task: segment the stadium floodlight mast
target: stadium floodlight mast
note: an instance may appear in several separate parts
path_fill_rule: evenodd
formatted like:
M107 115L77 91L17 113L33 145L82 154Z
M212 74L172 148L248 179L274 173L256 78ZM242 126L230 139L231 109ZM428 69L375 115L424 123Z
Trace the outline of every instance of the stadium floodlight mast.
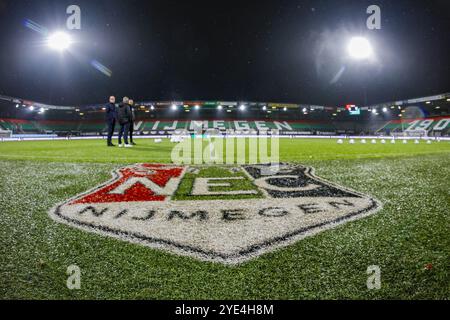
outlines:
M371 45L368 39L361 37L353 37L350 41L347 48L349 56L352 58L356 60L365 60L370 59L373 55L373 50Z
M47 39L47 43L50 48L54 50L62 52L65 51L70 48L71 44L73 43L72 39L69 34L59 31L50 35Z

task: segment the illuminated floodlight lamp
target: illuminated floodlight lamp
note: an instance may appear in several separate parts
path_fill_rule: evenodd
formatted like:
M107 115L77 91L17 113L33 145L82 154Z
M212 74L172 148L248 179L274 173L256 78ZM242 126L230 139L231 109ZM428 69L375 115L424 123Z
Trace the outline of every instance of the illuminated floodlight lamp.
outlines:
M241 111L245 111L246 110L246 106L243 104L242 105L241 104L239 108Z
M287 111L287 107L285 107L284 106L283 111Z
M155 108L152 104L150 107L150 110L154 110Z
M62 52L66 50L70 47L73 42L71 37L67 33L61 32L57 32L52 34L47 38L47 43L50 48L54 50Z
M372 109L372 111L370 111L374 114L377 114L377 109Z
M16 108L19 108L19 104L16 104Z
M305 114L307 112L307 108L303 108L304 109L302 110Z
M427 101L426 104L431 104L431 102L429 101Z
M388 110L385 106L382 110L385 114Z
M263 106L262 109L264 111L268 110L267 109L267 106Z
M372 47L370 43L366 38L360 37L353 37L350 41L347 48L348 52L348 53L353 59L360 60L368 59L372 57L373 55L373 51Z
M199 105L195 105L194 109L195 107L195 110L199 110L200 108L200 106Z
M177 105L176 104L172 104L171 109L175 111L176 109L177 111Z
M30 111L34 111L34 106L30 106L29 109Z
M220 110L224 109L223 108L223 106L222 105L218 105L217 109Z
M40 113L44 113L45 111L45 110L42 106L39 111Z

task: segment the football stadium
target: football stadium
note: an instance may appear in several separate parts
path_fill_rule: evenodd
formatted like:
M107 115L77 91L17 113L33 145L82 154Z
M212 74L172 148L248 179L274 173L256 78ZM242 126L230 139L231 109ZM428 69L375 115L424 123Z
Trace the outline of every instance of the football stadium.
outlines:
M0 90L0 296L2 300L419 300L447 300L450 296L449 178L450 174L450 92L439 89L448 85L448 68L436 89L379 92L372 98L366 87L348 90L348 98L324 99L325 91L295 99L278 98L260 92L261 98L247 99L240 93L225 90L216 99L209 93L199 100L146 92L144 82L139 92L123 93L122 82L112 84L118 65L97 62L86 66L85 77L98 77L110 86L98 94L91 91L83 93L63 82L55 84L54 76L41 74L39 79L53 76L54 86L75 91L74 95L53 90L50 98L43 92L48 88L39 82L27 89ZM60 61L69 59L68 33L49 37L49 46L57 46ZM364 47L366 39L354 38L358 45L347 49L357 60L370 59L377 49ZM33 35L42 31L39 24L30 20L22 28ZM190 88L184 95L201 97L202 90ZM332 80L346 84L343 68ZM135 80L126 88L133 88L146 79ZM256 310L270 313L270 308Z

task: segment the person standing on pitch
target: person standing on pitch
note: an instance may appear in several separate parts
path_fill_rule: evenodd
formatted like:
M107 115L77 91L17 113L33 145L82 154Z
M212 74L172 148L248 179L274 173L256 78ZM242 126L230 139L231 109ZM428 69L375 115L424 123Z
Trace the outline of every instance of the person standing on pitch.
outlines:
M108 130L107 145L108 147L112 147L116 146L112 143L112 138L114 133L117 117L117 113L116 106L115 104L116 100L114 96L109 97L109 102L106 106L106 118Z
M131 147L133 146L128 143L128 135L130 126L131 118L131 110L128 97L124 97L123 99L123 103L120 104L118 110L118 121L120 125L119 136L118 140L119 144L119 147ZM122 143L122 136L124 139L125 144L123 146Z
M132 145L136 145L133 140L134 127L134 123L136 119L135 114L135 107L134 102L131 98L129 101L129 102L131 113L131 119L129 132L130 140L130 144Z

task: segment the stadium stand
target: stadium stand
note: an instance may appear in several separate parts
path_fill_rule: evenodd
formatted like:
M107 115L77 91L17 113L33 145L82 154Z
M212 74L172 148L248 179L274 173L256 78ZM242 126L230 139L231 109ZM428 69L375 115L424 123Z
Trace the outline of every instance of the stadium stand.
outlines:
M357 125L350 122L335 123L320 121L287 121L255 120L171 120L151 121L144 119L136 121L136 134L154 134L171 132L175 130L185 130L192 131L194 127L203 127L203 130L217 128L223 130L247 131L252 130L256 131L277 130L283 133L296 135L309 134L324 134L328 135L339 134L357 134L374 132L378 135L386 135L397 134L413 130L425 130L440 136L448 135L450 127L450 117L427 118L400 120L395 120L379 122L376 130L372 129L375 124ZM15 134L47 134L51 133L63 135L67 134L94 135L104 134L106 130L105 122L99 121L80 121L44 120L31 121L20 119L0 119L0 129L10 130Z
M404 133L406 134L410 131L414 131L423 130L436 135L441 136L445 135L449 132L450 126L450 117L432 117L428 118L422 118L399 120L393 120L388 122L375 133L379 134L383 134L387 135L399 133Z
M349 108L342 106L322 106L295 104L251 102L244 103L238 102L181 101L177 102L141 102L136 109L135 135L170 135L175 131L201 129L206 130L215 128L230 134L253 134L259 131L275 131L288 136L315 135L331 136L360 135L398 136L424 132L429 136L449 136L450 119L450 92L440 95L386 103L370 106ZM0 129L12 131L14 135L34 134L66 136L105 136L106 130L104 105L91 105L82 107L45 105L10 97L0 96ZM116 133L120 126L116 125Z
M36 133L39 131L38 130L31 121L20 119L0 119L1 124L4 129L13 131L15 133Z
M80 123L78 122L64 121L37 121L39 122L35 122L36 127L41 131L43 132L50 133L60 133L79 132Z
M102 133L106 131L106 126L105 122L81 122L79 128L79 132L83 134L96 133Z

